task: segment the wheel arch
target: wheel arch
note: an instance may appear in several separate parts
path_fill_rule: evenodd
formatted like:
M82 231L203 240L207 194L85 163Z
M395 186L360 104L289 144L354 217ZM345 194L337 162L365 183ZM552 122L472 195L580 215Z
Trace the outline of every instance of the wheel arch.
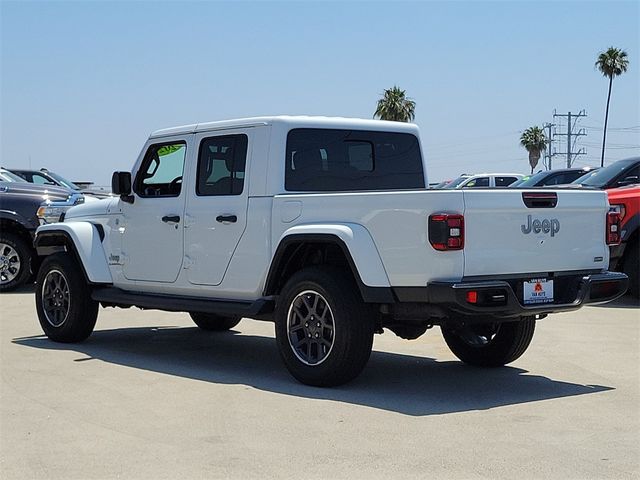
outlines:
M64 251L72 253L82 268L83 272L88 283L97 284L112 284L112 279L102 244L104 233L101 226L86 222L68 222L41 226L37 231L34 243L39 256L45 256L58 252Z
M337 225L308 225L292 227L283 233L273 256L265 284L264 296L277 295L291 275L305 266L326 264L344 267L351 275L357 286L363 300L368 303L392 303L396 300L391 289L387 275L376 247L368 231L360 225L352 224L341 224Z
M0 215L0 230L8 232L12 232L17 234L24 238L30 245L32 242L32 234L33 230L30 231L21 220L21 217L17 215L11 215L7 212L3 212Z
M640 212L637 212L620 227L623 232L623 236L622 240L627 243L630 244L638 240L640 229Z

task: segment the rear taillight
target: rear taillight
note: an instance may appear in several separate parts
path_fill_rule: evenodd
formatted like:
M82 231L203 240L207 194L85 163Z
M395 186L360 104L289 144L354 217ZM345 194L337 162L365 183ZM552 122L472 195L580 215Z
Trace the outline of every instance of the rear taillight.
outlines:
M620 231L620 214L617 212L611 211L607 213L606 228L606 241L607 245L616 245L620 244L621 240Z
M620 217L620 221L622 221L625 217L626 213L626 209L624 204L612 204L610 207L610 211L613 212L619 213Z
M459 250L464 248L464 216L457 214L434 214L429 217L429 240L434 249L441 251L454 250Z

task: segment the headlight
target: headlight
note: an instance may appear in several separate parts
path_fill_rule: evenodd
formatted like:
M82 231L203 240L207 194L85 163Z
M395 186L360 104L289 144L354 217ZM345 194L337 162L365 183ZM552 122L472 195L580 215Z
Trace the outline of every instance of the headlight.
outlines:
M41 206L37 211L37 216L41 225L51 223L55 223L60 221L61 217L71 206L57 206L49 205L47 206Z
M71 194L67 200L63 201L52 201L48 200L42 203L37 212L37 216L40 224L43 225L63 221L64 215L71 206L80 204L84 202L84 196L77 194Z

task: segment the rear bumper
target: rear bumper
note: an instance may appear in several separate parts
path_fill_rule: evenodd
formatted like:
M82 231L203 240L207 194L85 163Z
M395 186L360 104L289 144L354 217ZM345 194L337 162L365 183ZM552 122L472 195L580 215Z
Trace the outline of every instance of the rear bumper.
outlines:
M614 272L604 272L589 274L558 277L557 290L554 303L526 305L522 303L522 289L518 287L524 279L470 281L454 282L432 282L426 287L418 289L395 289L394 293L401 302L424 302L438 306L450 314L470 316L487 316L504 318L528 316L575 310L584 305L605 303L613 300L625 294L628 284L628 278L625 274ZM477 303L468 303L466 293L471 291L477 292Z

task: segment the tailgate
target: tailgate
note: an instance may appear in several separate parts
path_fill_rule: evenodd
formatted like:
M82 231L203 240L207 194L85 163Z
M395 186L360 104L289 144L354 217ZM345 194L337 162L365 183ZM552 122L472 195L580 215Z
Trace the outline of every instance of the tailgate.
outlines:
M493 190L464 190L465 219L464 277L475 276L526 273L540 273L579 270L607 269L609 252L605 242L605 226L608 201L604 191L562 190L521 190L517 189ZM545 194L547 198L531 198ZM552 207L554 194L557 203Z

